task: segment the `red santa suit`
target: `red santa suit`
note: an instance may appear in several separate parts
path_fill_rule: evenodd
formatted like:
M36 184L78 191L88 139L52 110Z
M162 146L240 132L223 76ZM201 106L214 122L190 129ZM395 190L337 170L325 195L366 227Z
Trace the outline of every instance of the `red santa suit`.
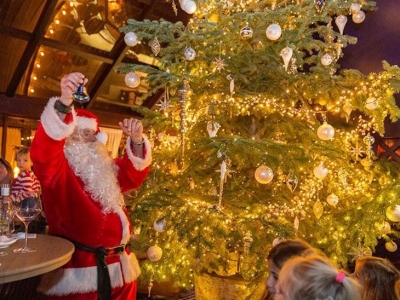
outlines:
M141 272L135 255L127 248L118 254L113 254L114 246L120 252L129 241L131 234L131 226L123 205L123 192L139 187L148 174L151 161L151 148L148 139L144 136L144 158L137 157L133 152L128 138L126 151L122 158L113 161L108 155L97 159L104 163L109 160L115 171L97 175L96 165L88 165L83 161L75 162L73 154L67 151L68 138L76 127L98 129L97 117L85 110L73 110L62 122L53 107L57 98L51 98L42 114L40 123L30 150L35 172L42 186L42 197L50 234L66 237L78 244L91 249L107 249L105 257L112 290L111 299L136 299L136 279ZM39 290L45 294L47 299L67 299L92 300L103 299L98 294L98 282L104 279L99 277L98 267L98 257L95 252L76 247L71 260L62 268L43 276Z

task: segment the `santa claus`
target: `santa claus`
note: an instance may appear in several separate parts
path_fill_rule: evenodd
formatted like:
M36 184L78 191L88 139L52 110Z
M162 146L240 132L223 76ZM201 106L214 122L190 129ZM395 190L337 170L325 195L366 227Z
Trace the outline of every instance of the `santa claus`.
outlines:
M109 157L106 147L98 139L100 135L98 120L95 115L86 110L73 108L71 96L78 86L87 82L82 73L70 73L61 80L61 97L55 97L50 99L42 114L40 123L31 146L31 155L35 172L42 186L42 197L50 234L65 237L75 244L75 251L70 262L61 268L43 276L39 289L47 299L71 300L136 299L136 278L141 274L135 255L126 247L131 235L131 226L125 210L123 192L139 187L148 174L151 161L151 150L149 141L143 134L143 128L140 121L132 118L123 120L119 124L124 133L128 135L125 154L120 158L114 160Z

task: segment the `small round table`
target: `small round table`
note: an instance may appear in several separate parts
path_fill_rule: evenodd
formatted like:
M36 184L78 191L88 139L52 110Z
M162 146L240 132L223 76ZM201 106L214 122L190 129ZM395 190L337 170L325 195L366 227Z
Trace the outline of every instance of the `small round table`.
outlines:
M0 284L24 279L40 275L61 267L69 261L75 249L73 244L69 241L58 237L47 235L37 234L35 238L28 238L28 246L36 249L36 251L29 253L14 253L13 249L22 247L24 243L24 239L20 239L13 244L0 250L8 253L8 255L0 257Z

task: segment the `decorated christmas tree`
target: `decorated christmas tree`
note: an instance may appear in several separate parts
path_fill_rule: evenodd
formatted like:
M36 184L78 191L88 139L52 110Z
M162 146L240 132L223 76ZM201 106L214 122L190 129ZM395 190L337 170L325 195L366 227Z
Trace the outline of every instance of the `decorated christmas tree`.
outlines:
M132 246L134 251L147 255L149 259L142 262L142 280L146 282L172 280L175 285L190 289L196 275L207 273L228 277L234 274L249 282L263 281L267 273L265 258L273 243L280 239L298 237L320 249L336 263L343 266L360 256L373 253L378 239L385 238L387 251L396 251L397 245L393 242L400 219L400 204L399 165L389 160L379 159L373 149L376 136L383 136L385 118L396 122L400 115L394 96L400 89L400 68L383 62L382 73L363 74L357 70L340 68L340 61L348 45L357 43L357 38L346 34L346 22L362 23L366 16L365 12L375 10L375 2L364 0L290 0L240 1L228 0L212 1L170 0L172 10L182 9L193 15L188 23L130 19L121 30L125 35L125 41L134 50L138 41L158 59L158 65L128 64L118 66L118 71L125 74L126 84L134 89L143 79L149 86L146 97L163 94L153 109L138 108L153 144L153 166L147 181L128 201L136 235Z

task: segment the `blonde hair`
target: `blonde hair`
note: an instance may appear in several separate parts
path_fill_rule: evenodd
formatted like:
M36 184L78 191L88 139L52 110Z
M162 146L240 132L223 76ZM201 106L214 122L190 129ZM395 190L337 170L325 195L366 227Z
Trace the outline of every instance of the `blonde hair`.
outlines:
M295 257L287 261L282 268L278 283L279 289L286 296L281 299L290 300L361 300L359 291L359 287L356 281L348 277L346 272L340 271L326 258L319 255L314 254L304 257Z
M30 157L30 148L28 147L21 147L16 153L16 159L17 159L23 155L28 155L26 156Z
M392 263L388 260L376 257L369 256L360 258L356 261L356 266L355 275L363 287L362 290L362 295L364 300L396 300L400 299L400 273Z

